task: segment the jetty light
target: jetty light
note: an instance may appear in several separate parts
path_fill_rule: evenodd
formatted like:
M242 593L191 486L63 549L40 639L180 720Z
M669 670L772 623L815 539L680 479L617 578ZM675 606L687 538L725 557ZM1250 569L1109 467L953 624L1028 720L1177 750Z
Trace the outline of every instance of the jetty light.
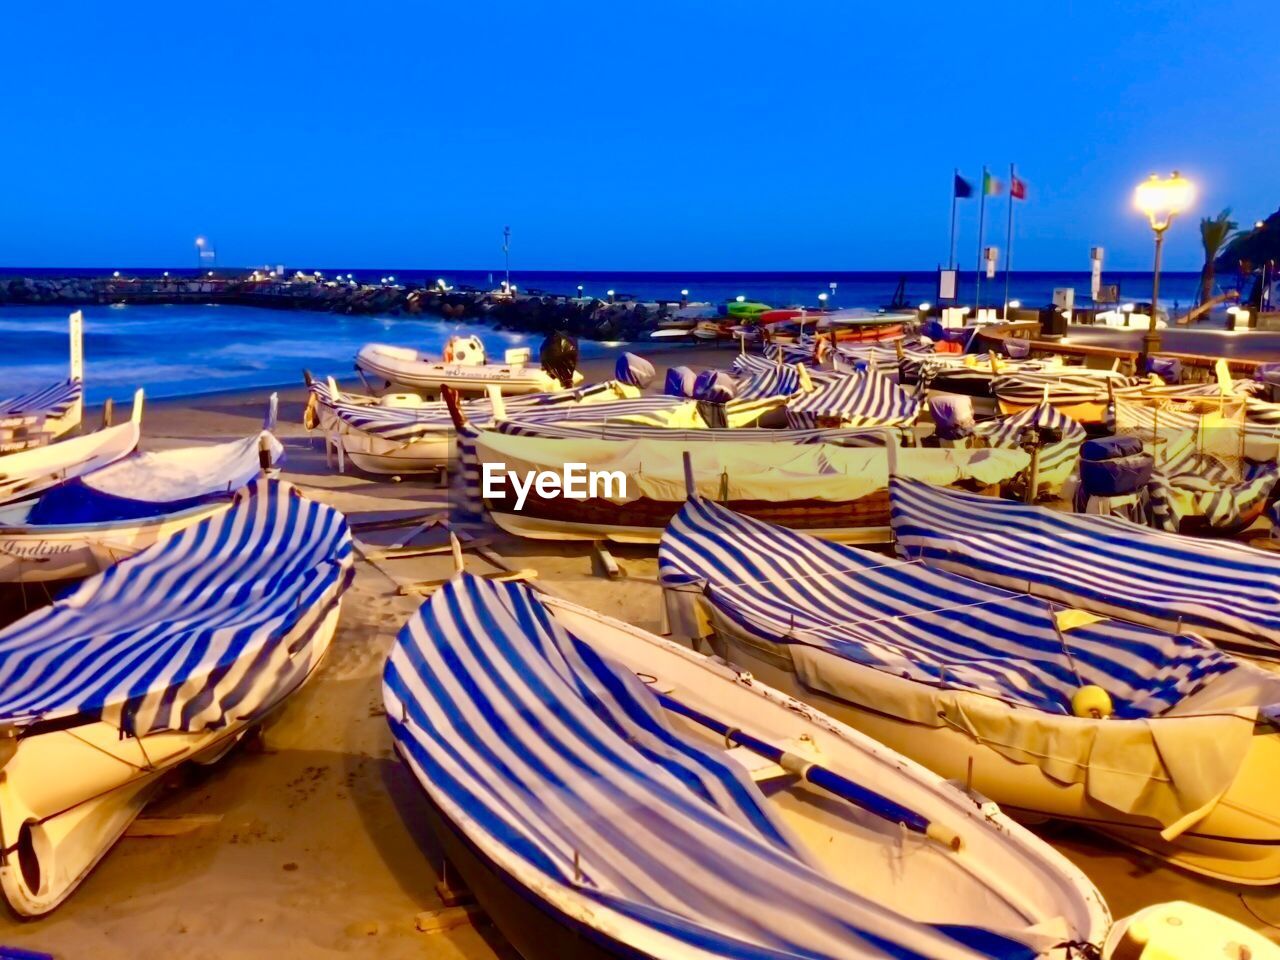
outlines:
M743 295L738 295L736 298L736 302L741 303L745 302L745 296Z
M210 270L207 274L208 277L213 277L214 275L214 271Z
M163 275L166 279L167 278L169 277L169 273L168 271L164 271Z
M395 277L391 275L388 279L390 283L395 283Z
M930 302L923 302L919 304L918 309L921 312L928 312L932 306Z
M1010 300L1008 306L1014 310L1022 307L1021 301L1017 300Z
M113 272L113 277L115 278L119 278L121 274L119 270Z
M1254 230L1260 230L1264 228L1265 222L1261 220L1257 220L1254 224Z
M682 296L688 297L689 293L689 289L682 289L680 292Z
M576 288L579 298L583 297L584 289L584 284L578 284Z
M613 289L609 289L608 291L607 289L607 295L611 297L615 295L615 291Z
M823 292L818 295L818 299L821 305L825 307L826 302L828 299L828 293Z
M195 245L199 248L203 248L206 244L206 240L203 236L199 236L194 241Z

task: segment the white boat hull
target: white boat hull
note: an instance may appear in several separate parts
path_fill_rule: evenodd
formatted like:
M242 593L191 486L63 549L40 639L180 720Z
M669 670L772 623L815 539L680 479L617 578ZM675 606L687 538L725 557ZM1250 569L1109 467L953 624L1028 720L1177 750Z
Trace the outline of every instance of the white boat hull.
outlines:
M1274 771L1280 768L1280 733L1254 734L1237 778L1215 807L1202 819L1171 842L1161 838L1161 824L1149 818L1126 814L1089 796L1086 782L1065 782L1050 776L1037 763L1019 762L962 729L945 724L935 726L904 719L813 688L800 680L786 646L745 639L713 614L717 627L713 647L729 662L774 687L808 703L947 778L970 786L974 791L1033 821L1051 818L1077 822L1199 874L1243 884L1266 885L1280 882L1280 824L1273 815ZM875 689L878 698L892 701L894 688L902 690L902 703L919 696L920 684L845 660L846 677L861 677L865 683L849 682L850 691ZM1068 725L1077 718L1063 717L1062 737L1071 736ZM977 694L964 694L976 702L989 701Z
M154 544L159 540L228 509L231 501L223 501L147 521L40 527L0 527L0 582L49 582L87 577L100 572Z
M437 396L444 385L466 394L485 394L492 386L505 396L562 390L560 382L535 366L491 363L475 365L439 362L411 349L379 344L368 344L357 353L356 367L374 388L393 389L419 393L428 396ZM583 378L581 372L575 372L573 385L581 384Z
M290 678L252 719L197 733L168 732L133 738L122 736L118 728L100 721L34 733L14 741L0 780L0 887L13 910L23 916L38 916L58 907L128 828L167 772L186 761L212 762L307 681L319 665L333 638L341 609L336 585L292 631L286 643L300 645L290 665Z

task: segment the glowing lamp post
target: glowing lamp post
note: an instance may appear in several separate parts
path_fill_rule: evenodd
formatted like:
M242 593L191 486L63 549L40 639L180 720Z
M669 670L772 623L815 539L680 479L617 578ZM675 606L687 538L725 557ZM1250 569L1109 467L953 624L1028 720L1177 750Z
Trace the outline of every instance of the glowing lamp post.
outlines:
M1142 352L1147 364L1160 347L1160 337L1157 328L1159 281L1164 234L1176 215L1185 211L1194 199L1194 189L1191 183L1174 171L1170 177L1163 179L1154 174L1136 188L1135 195L1135 207L1147 216L1155 238L1152 303L1148 329L1144 335Z

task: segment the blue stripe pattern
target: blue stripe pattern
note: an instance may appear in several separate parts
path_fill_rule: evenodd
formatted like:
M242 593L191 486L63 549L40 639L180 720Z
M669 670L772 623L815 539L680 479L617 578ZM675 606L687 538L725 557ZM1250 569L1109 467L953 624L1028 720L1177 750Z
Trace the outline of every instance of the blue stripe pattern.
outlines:
M52 419L65 415L77 401L81 400L83 393L82 382L78 379L69 379L36 391L21 395L0 399L0 424L7 420L34 418Z
M787 423L794 428L810 428L818 426L821 419L839 420L842 426L906 426L914 423L920 413L921 401L896 384L877 369L871 368L865 372L844 375L810 392L793 397L787 404Z
M1069 605L1160 627L1193 631L1221 643L1267 648L1275 653L1280 640L1280 556L1224 540L1209 540L1162 532L1114 518L1066 513L939 487L897 477L891 482L892 524L900 552L924 563L958 571L978 580L1054 598Z
M341 512L306 498L283 481L261 480L245 489L228 510L186 529L87 580L67 596L0 631L0 722L22 727L41 721L106 721L134 737L165 731L196 732L250 719L304 679L313 653L310 630L317 626L348 584L354 564L348 526ZM300 642L296 631L308 630Z
M395 407L372 403L361 403L334 396L325 383L314 379L309 388L319 403L329 408L347 426L391 441L408 442L430 434L447 433L453 431L453 424L445 402L435 401L412 407ZM607 381L602 383L576 389L504 398L504 407L509 415L532 415L538 411L571 407L586 399L612 393L615 383ZM493 403L487 398L463 401L462 408L468 419L488 423L493 417Z
M964 946L961 932L928 927L882 907L824 874L796 845L745 771L670 724L657 699L639 678L564 630L524 585L492 582L463 574L440 588L401 631L383 673L388 723L401 754L434 802L490 859L546 902L579 904L579 919L644 956L670 960L693 955L756 960L843 958L850 960L958 960L980 956L1029 959L1034 953L1011 940L980 930L982 949ZM978 940L970 927L963 940Z
M974 429L974 434L985 438L991 448L1021 449L1025 431L1034 430L1040 433L1040 452L1038 468L1041 475L1055 477L1070 472L1078 457L1080 448L1086 438L1086 430L1081 424L1049 404L1043 403L1016 414L977 424Z
M966 578L826 541L737 514L715 503L694 499L673 520L662 538L659 557L663 585L686 589L695 584L720 616L755 640L775 644L805 644L886 673L945 688L979 692L1008 703L1068 716L1072 696L1081 685L1098 684L1111 693L1118 719L1159 716L1215 676L1234 669L1235 662L1199 638L1171 635L1116 621L1100 621L1059 633L1052 608L1042 600L990 587Z

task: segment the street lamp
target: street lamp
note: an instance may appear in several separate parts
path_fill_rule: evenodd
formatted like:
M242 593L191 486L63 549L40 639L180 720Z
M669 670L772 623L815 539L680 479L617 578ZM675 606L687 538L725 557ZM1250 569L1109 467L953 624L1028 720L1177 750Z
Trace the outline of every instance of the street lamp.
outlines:
M828 293L823 292L818 295L818 299L820 304L820 309L825 310L828 298Z
M1146 215L1155 237L1152 303L1148 329L1143 336L1144 367L1149 363L1151 357L1160 349L1160 338L1157 328L1159 278L1164 234L1176 215L1186 210L1194 198L1194 187L1175 170L1170 177L1163 179L1154 174L1135 189L1135 207Z

